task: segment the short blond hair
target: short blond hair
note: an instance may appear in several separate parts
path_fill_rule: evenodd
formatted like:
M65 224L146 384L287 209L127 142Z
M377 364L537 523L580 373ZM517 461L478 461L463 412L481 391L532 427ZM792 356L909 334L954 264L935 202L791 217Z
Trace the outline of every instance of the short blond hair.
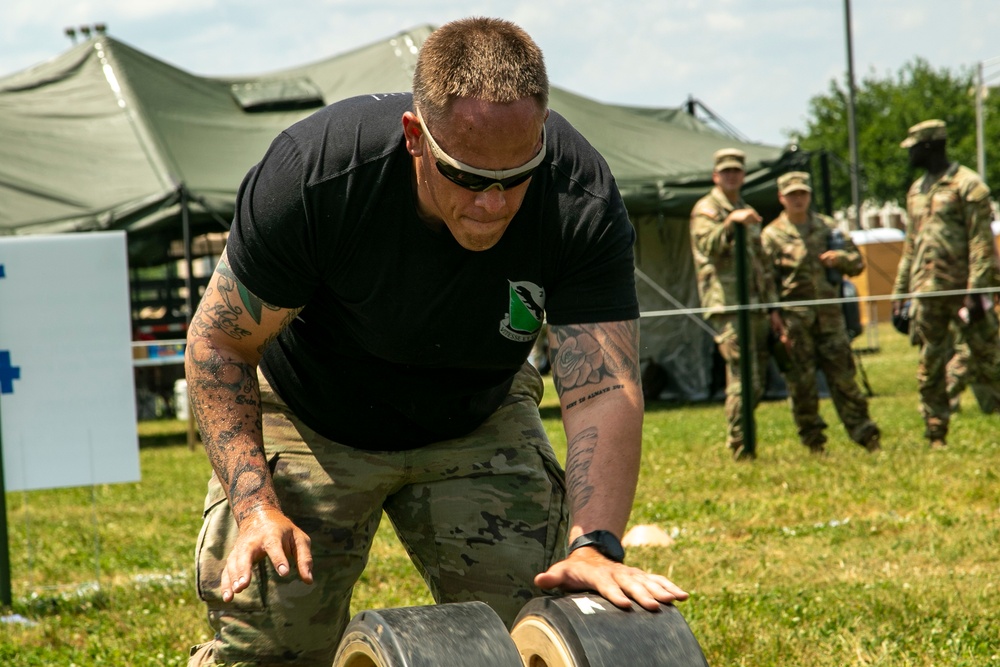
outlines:
M431 33L421 47L413 78L414 103L424 119L434 123L449 111L451 102L456 98L470 98L504 104L530 97L537 101L541 111L548 107L549 84L542 51L526 32L514 23L496 18L472 17L449 22Z

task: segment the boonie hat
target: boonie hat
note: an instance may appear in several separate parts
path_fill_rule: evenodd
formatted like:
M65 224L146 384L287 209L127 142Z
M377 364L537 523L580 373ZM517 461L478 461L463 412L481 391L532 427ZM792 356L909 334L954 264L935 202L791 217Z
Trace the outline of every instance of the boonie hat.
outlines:
M813 192L810 183L810 177L807 172L797 171L789 172L780 176L777 181L778 188L780 195L785 195L797 191Z
M732 148L726 148L718 150L714 154L714 170L718 172L726 169L735 168L745 171L745 162L746 156L744 152L738 149Z
M899 145L903 148L908 148L922 142L937 140L947 140L947 134L946 124L943 120L935 119L931 119L919 123L909 128L908 135Z

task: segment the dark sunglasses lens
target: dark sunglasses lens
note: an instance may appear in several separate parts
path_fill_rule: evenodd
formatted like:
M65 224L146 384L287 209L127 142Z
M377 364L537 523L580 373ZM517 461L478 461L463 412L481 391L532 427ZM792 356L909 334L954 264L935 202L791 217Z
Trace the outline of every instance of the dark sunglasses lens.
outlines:
M506 179L498 180L464 171L437 160L436 165L440 173L454 183L462 187L475 192L481 192L499 183L503 189L517 186L529 179L533 173L533 169Z
M534 169L522 174L514 176L510 178L502 180L501 182L504 189L514 187L523 183L529 179L533 175Z
M467 189L475 191L481 191L492 185L495 181L486 177L460 170L442 162L437 161L436 165L440 173L453 182Z

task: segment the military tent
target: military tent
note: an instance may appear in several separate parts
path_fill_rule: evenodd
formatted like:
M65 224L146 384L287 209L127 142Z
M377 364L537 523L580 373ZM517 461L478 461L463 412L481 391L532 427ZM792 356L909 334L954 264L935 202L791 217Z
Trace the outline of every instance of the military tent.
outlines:
M50 60L0 80L0 234L35 234L117 229L127 230L131 266L149 266L167 261L170 242L194 236L227 228L242 175L260 158L277 132L325 104L357 94L408 90L418 49L433 27L421 26L354 50L310 64L251 77L227 78L193 75L108 36L99 33ZM802 164L806 156L776 147L739 142L691 116L672 109L644 109L604 104L553 86L550 106L574 124L604 154L618 181L639 236L636 261L643 310L655 311L697 304L686 222L692 203L710 188L711 154L723 146L737 146L748 153L747 199L763 211L772 212L776 204L774 181L777 175ZM710 342L695 317L643 318L642 335L646 357L665 368L681 398L700 399L708 391Z

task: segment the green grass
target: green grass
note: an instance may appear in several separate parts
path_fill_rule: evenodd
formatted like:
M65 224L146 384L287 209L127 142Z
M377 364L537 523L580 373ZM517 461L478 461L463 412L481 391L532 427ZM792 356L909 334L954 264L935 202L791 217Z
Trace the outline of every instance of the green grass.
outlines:
M954 418L947 451L926 449L915 386L916 351L889 327L882 328L879 351L862 357L874 393L870 409L883 430L883 452L873 457L849 441L827 399L821 409L830 426L827 458L811 457L797 441L788 406L782 401L764 402L757 411L759 460L751 464L734 464L725 449L722 405L651 405L647 408L642 476L631 522L657 524L677 537L672 548L632 548L628 562L666 574L693 594L680 608L712 665L769 665L925 667L1000 665L1000 417L980 415L970 391L963 398L964 411ZM14 605L0 614L19 614L33 624L0 624L0 665L183 665L188 647L209 637L204 612L193 591L193 550L209 466L201 449L188 450L183 422L149 422L140 424L142 483L7 494ZM385 522L354 600L355 609L427 604L431 599ZM565 441L557 416L545 422L558 453L564 455ZM554 391L547 385L545 414L556 414Z

